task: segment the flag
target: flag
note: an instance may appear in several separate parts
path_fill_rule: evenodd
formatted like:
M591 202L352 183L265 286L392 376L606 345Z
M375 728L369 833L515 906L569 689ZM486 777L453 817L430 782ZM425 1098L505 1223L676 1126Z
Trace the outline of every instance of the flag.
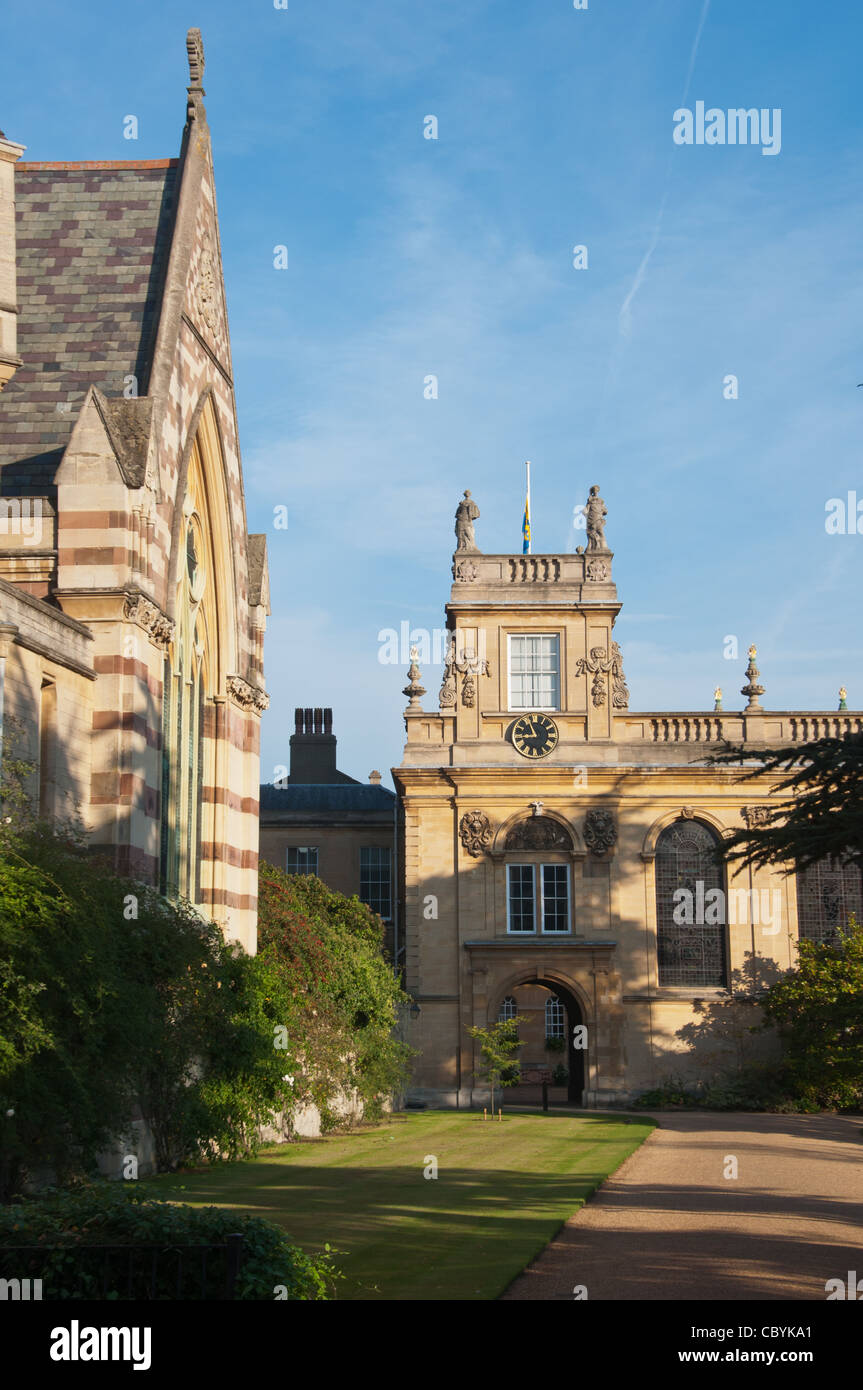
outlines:
M523 553L526 554L530 553L531 534L530 525L530 505L529 492L526 495L522 529L523 535Z

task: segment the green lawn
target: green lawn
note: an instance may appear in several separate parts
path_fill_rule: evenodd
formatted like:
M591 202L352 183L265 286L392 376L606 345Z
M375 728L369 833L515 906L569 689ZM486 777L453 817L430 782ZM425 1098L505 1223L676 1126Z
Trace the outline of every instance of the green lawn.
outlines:
M434 1111L395 1115L380 1125L338 1136L268 1147L256 1160L153 1180L154 1194L196 1205L216 1204L266 1218L282 1225L299 1245L312 1252L329 1242L341 1251L336 1260L346 1277L338 1285L339 1300L489 1300L497 1297L599 1185L648 1135L654 1123L640 1118L510 1112L500 1123L470 1112ZM438 1178L424 1178L424 1167L432 1154L438 1161Z

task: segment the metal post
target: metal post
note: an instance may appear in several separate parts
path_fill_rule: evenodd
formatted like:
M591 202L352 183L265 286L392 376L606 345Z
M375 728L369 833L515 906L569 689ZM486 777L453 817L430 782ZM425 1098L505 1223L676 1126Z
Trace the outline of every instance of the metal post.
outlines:
M241 1262L244 1238L242 1234L229 1234L226 1238L227 1264L226 1299L233 1300L236 1296L235 1289Z

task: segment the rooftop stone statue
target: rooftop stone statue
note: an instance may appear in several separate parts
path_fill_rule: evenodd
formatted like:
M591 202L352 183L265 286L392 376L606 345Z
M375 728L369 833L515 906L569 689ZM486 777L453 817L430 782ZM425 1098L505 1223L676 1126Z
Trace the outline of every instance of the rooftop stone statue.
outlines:
M603 500L599 494L599 485L591 486L586 506L582 510L586 518L587 550L600 550L604 551L608 549L604 534L605 520L607 509Z
M463 500L459 503L455 516L455 532L457 540L457 551L477 551L474 532L474 521L479 518L480 514L478 506L472 499L470 490L465 490Z

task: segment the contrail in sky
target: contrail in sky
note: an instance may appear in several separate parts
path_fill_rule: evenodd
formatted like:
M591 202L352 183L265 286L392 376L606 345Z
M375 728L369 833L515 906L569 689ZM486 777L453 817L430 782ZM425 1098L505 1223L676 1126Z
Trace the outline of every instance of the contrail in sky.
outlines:
M668 196L671 153L666 173L665 187L650 244L638 268L632 284L619 312L619 324L621 333L628 338L631 328L631 305L644 279L648 265L658 242ZM687 98L702 33L709 9L710 0L704 0L700 18L692 48L683 94L680 105L684 106Z

